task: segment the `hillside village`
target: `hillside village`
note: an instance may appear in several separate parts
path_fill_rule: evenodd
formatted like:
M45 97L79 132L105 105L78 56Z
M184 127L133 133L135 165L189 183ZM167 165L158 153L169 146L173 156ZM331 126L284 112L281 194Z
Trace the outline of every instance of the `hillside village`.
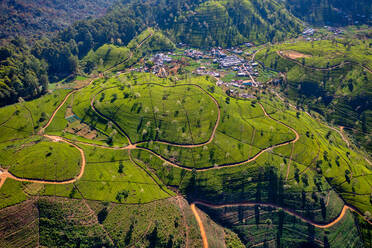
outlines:
M256 79L260 76L260 65L252 60L252 55L256 52L252 43L244 43L245 52L240 48L235 48L223 49L220 47L212 48L208 50L202 50L190 48L188 49L179 49L175 52L159 52L149 57L145 63L133 70L140 72L150 72L160 77L164 78L173 75L177 75L178 71L181 67L181 63L185 67L189 67L189 73L196 75L209 75L217 80L216 85L224 89L229 95L242 98L252 98L253 94L248 94L246 90L260 87L264 84ZM190 66L185 66L188 64L193 64Z
M165 78L171 76L176 76L180 73L190 73L194 75L215 77L217 86L223 88L225 92L231 96L241 98L253 98L253 92L258 88L262 87L268 82L278 83L282 80L279 76L277 70L266 66L261 62L254 59L255 55L260 49L250 42L246 42L238 47L227 48L217 47L213 47L205 49L198 49L189 47L185 44L179 42L177 50L170 52L160 52L151 55L144 59L146 62L133 69L139 72L150 72L160 77ZM339 28L328 26L321 28L306 27L300 36L295 39L311 42L322 40L332 36L336 38L344 34L343 30Z

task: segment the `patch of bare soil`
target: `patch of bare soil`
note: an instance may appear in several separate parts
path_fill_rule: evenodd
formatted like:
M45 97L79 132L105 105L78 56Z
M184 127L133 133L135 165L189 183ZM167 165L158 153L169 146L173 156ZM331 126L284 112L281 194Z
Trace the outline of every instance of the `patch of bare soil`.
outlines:
M96 138L98 135L97 131L93 129L89 126L86 124L79 121L75 121L73 122L68 124L68 125L65 129L66 132L77 135L84 138L92 140Z
M178 71L181 66L182 65L178 63L174 63L176 64L169 70L169 74L175 76L178 74Z
M280 51L280 52L282 55L291 59L306 58L312 57L311 55L305 54L295 51L290 50L288 51Z

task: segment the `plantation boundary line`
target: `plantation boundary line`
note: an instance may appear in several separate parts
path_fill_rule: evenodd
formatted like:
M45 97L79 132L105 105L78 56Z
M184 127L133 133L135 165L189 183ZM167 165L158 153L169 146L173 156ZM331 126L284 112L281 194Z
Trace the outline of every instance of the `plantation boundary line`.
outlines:
M48 135L43 134L45 130L51 123L58 112L72 94L86 86L77 89L71 91L64 99L53 113L46 125L39 130L39 134L50 139L55 142L63 142L75 147L75 148L79 150L82 159L80 172L76 178L63 181L55 181L21 178L17 177L7 171L0 171L0 189L8 177L14 180L25 182L49 184L65 184L74 183L82 177L84 172L86 163L84 151L75 144L61 137ZM216 208L242 206L253 206L257 205L274 207L281 209L289 214L300 218L301 220L319 228L327 228L331 227L340 221L348 210L354 211L361 215L361 213L352 207L345 204L341 212L337 218L328 224L320 224L301 216L294 211L274 204L258 203L238 203L217 205L199 201L197 201L191 204L191 208L199 225L203 241L204 248L208 248L208 243L203 224L196 209L195 204L203 205L209 207ZM283 122L275 119L268 114L261 103L259 103L266 117L285 126L291 130L296 136L294 139L278 144L269 147L262 150L248 160L236 163L220 165L215 167L200 168L196 171L208 171L206 170L242 165L254 161L265 152L277 147L296 143L300 137L296 130ZM182 84L196 86L206 93L214 102L218 108L218 114L216 123L211 136L208 141L203 143L190 145L175 144L161 141L153 141L156 142L181 147L199 147L211 143L213 140L220 121L220 106L215 98L200 86L192 84ZM130 151L132 149L139 149L149 151L159 158L165 161L170 165L191 171L192 169L171 162L147 148L141 147L136 147L136 145L145 143L147 142L141 142L133 144L129 141L129 146L118 148L116 149L126 149ZM142 41L137 47L141 46L145 41L152 36L152 33ZM104 148L110 148L94 144L90 144L88 145ZM87 86L91 84L91 83L98 78L93 78ZM176 87L174 86L163 86L166 87ZM94 105L93 100L90 105ZM132 57L133 53L131 53L130 58ZM371 224L369 220L366 221ZM157 84L153 83L148 83L151 84Z
M247 202L234 203L228 204L215 204L209 203L202 201L196 201L192 203L194 204L201 205L206 207L213 208L237 207L243 206L244 207L253 207L257 205L265 207L271 207L279 209L281 209L290 215L294 216L300 219L304 222L308 223L314 226L322 229L329 228L333 226L339 222L344 216L345 215L347 210L349 210L357 213L360 214L360 212L349 206L345 204L341 212L335 219L328 223L324 224L318 223L311 220L307 218L302 216L296 212L288 208L282 207L278 205L270 203ZM362 215L361 216L370 224L372 224L372 222L368 220Z
M200 147L209 144L213 141L216 132L220 122L221 114L220 106L217 100L208 92L204 89L198 85L194 84L190 84L168 85L163 85L155 83L143 83L145 84L140 84L137 86L146 85L154 85L163 87L168 88L172 88L180 86L191 86L195 87L199 89L210 97L217 107L217 117L215 125L212 131L212 133L208 141L196 144L182 144L171 142L164 141L160 140L154 140L153 142L177 147L192 148ZM123 133L126 137L128 139L129 145L133 145L132 149L136 148L137 145L148 143L148 141L142 141L134 143L133 144L129 136L115 121L101 113L100 111L95 108L94 104L96 96L100 93L108 89L119 87L120 86L114 86L112 87L106 88L100 91L93 96L91 102L91 106L93 110L94 111L100 116L105 119L111 121L114 125L118 127L119 131Z
M14 175L6 170L1 172L0 177L2 177L2 183L0 183L0 188L4 183L6 178L9 178L17 181L34 183L51 184L68 184L73 183L80 179L83 176L85 168L86 163L85 154L83 150L81 148L74 144L65 140L61 137L48 135L44 135L44 137L46 137L50 139L55 142L63 142L68 144L74 147L79 150L81 157L81 166L79 174L74 178L66 180L57 181L53 180L32 179L25 178L21 178Z
M88 85L80 87L80 88L72 90L71 92L66 95L64 99L55 110L47 123L39 130L38 134L42 136L46 137L56 142L64 142L75 147L75 148L79 150L82 159L82 163L80 172L78 176L72 179L59 181L53 181L37 179L33 179L19 178L5 170L0 169L0 189L4 184L6 179L9 178L18 181L35 183L50 184L68 184L73 183L80 179L84 173L86 163L85 154L83 150L79 147L73 143L68 141L61 137L57 136L45 135L44 132L47 127L51 124L54 118L57 113L65 103L72 94L88 86L93 83L96 79L100 77L101 75L97 77L92 78ZM144 39L140 44L138 44L136 48L138 48L143 45L144 42L153 35L152 31L149 36ZM131 51L130 58L124 59L124 62L132 57L133 53ZM130 145L127 149L131 149ZM110 69L106 70L107 71ZM32 123L33 125L33 120Z
M183 223L185 227L185 248L189 248L189 227L187 223L186 215L185 214L185 210L182 202L182 196L177 196L176 198L179 206L183 221Z

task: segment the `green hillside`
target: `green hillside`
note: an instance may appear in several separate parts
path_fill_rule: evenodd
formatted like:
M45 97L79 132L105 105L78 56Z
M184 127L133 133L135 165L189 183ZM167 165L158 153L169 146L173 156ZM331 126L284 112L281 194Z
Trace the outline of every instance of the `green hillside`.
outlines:
M371 142L370 138L371 132L371 98L372 94L370 81L372 80L371 70L372 66L370 40L338 40L330 41L326 40L313 42L298 42L291 44L286 43L261 50L255 58L261 61L267 66L280 71L285 72L285 83L281 86L284 93L298 105L320 113L329 121L345 127L349 131L354 134L358 141L369 151L371 151ZM288 58L287 53L291 53L292 51L296 51L303 55L295 60Z
M87 72L90 73L91 69L96 68L100 72L110 68L118 64L126 59L130 56L130 50L125 47L120 47L110 44L106 44L93 51L92 49L82 60L82 62L85 66Z
M49 82L57 82L71 75L76 75L80 68L89 73L95 69L100 71L108 68L118 62L117 57L125 57L128 51L117 48L130 45L129 42L151 26L162 32L154 32L154 38L146 45L153 51L174 49L171 40L175 43L181 42L196 47L219 46L228 47L242 44L244 42L265 43L269 41L281 41L286 38L295 37L302 29L300 22L285 9L283 5L271 0L265 2L254 0L204 1L186 0L168 1L158 2L154 0L144 2L134 0L118 2L104 17L79 21L49 39L40 39L28 46L20 39L16 39L4 48L1 48L0 80L1 86L0 105L15 103L18 97L34 98L45 92L38 92L39 86L46 88ZM23 72L14 77L12 64L16 64L16 69ZM21 61L32 62L26 69L22 69ZM79 59L84 61L79 69ZM21 53L23 58L17 55ZM28 71L27 76L23 74Z
M178 40L196 47L221 46L228 47L243 43L245 41L261 43L268 41L275 41L282 40L286 37L290 37L294 36L301 30L301 26L297 20L287 12L283 6L273 1L236 0L230 1L207 1L201 4L194 9L186 12L177 17L174 29L174 33Z
M110 0L76 0L69 2L60 0L50 1L47 2L42 0L6 0L1 3L0 12L1 27L0 30L0 44L4 44L12 38L16 36L23 36L29 41L41 38L41 37L46 36L51 37L56 31L60 31L77 21L91 17L100 17L104 15L113 4L116 1Z
M211 89L215 81L204 77L198 77L176 82L143 73L129 73L105 79L100 79L71 95L57 113L66 121L56 119L51 122L41 142L32 135L29 139L20 130L19 141L8 140L2 143L1 159L15 178L8 178L0 191L3 207L23 201L30 195L53 196L120 203L144 203L171 197L175 194L165 186L176 188L205 211L216 221L228 226L238 234L244 244L251 245L269 242L271 236L277 242L297 247L307 244L316 245L320 240L334 246L340 246L352 236L353 240L347 247L358 247L363 243L348 207L365 218L369 218L371 187L370 166L361 153L354 148L349 148L340 134L317 120L288 106L270 92L261 95L260 100L226 100L227 96L220 88ZM110 143L101 142L99 136L92 139L86 137L81 133L68 133L69 127L68 114L71 110L76 116L72 123L85 123L103 135L113 137ZM39 184L37 180L66 180L75 177L70 184ZM216 211L229 203L250 203L246 207L238 205L221 212ZM59 175L61 164L69 164L71 175ZM325 229L321 226L334 221L342 211L346 214L338 221ZM44 155L61 163L49 164L44 168ZM83 169L77 147L84 151L86 162ZM13 163L14 154L25 154L22 158L27 159ZM58 135L58 143L48 144L53 137L47 135ZM65 153L76 154L68 156L71 162L60 159ZM9 112L14 111L14 105L0 109ZM216 209L203 203L223 204ZM351 232L339 233L343 228L348 228ZM308 222L315 223L312 229L308 229ZM65 142L71 142L77 146L67 146ZM272 211L281 207L284 212ZM44 113L49 117L51 109ZM31 114L37 110L30 107ZM302 238L297 233L305 234ZM248 218L252 214L256 217Z
M0 50L0 247L60 247L239 248L248 247L281 248L287 247L360 248L372 245L372 104L372 40L349 27L345 36L326 28L316 29L313 35L300 35L305 25L285 8L289 3L298 17L312 21L315 15L320 24L335 20L334 12L344 15L344 0L338 10L332 9L334 1L319 1L319 9L298 10L295 0L278 1L272 0L119 0L105 16L80 21L48 38L44 38L27 45L23 38L16 38ZM308 6L315 1L304 1Z
M337 26L354 25L366 24L370 25L372 21L370 15L372 6L368 0L355 1L351 0L285 0L284 2L287 7L291 12L293 14L299 18L305 21L318 26L325 25Z
M134 63L141 58L147 55L160 51L171 51L175 49L174 43L165 36L160 30L156 30L152 28L147 28L133 39L129 42L127 46L118 46L111 44L105 44L97 49L96 50L92 49L88 53L80 62L83 71L88 74L94 71L101 72L105 72L113 70L122 70Z

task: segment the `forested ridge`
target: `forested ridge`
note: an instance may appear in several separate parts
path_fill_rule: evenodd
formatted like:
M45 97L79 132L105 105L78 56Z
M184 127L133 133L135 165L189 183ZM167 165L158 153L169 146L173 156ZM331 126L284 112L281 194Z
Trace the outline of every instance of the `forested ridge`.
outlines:
M49 36L53 33L63 29L75 22L90 17L96 18L104 15L109 8L116 0L55 0L51 1L47 0L3 0L0 4L0 44L3 44L11 38L19 35L23 36L30 40L36 39L43 36Z
M372 5L370 0L361 0L357 1L351 0L284 0L285 4L292 14L305 21L315 25L326 25L339 26L359 24L366 24L371 25L372 21L371 10L372 12Z
M284 6L273 1L262 2L255 0L232 0L228 1L178 0L174 1L168 0L153 0L144 2L136 0L131 1L123 0L116 5L107 15L101 18L80 21L60 32L52 38L45 38L35 41L31 47L23 46L25 54L45 65L49 80L55 82L78 71L78 61L84 57L88 52L108 43L121 46L125 45L147 27L156 27L163 31L173 41L186 43L196 47L217 46L232 46L248 41L259 43L270 41L278 41L295 35L303 29L298 20L286 11ZM6 55L2 59L0 71L1 91L0 105L12 104L20 97L31 98L35 95L30 96L18 90L9 68L9 60L17 61L21 59L13 49L17 49L14 42L3 49ZM41 87L41 76L36 72L35 84L37 89ZM21 80L22 87L28 88L30 84ZM16 65L17 71L21 68Z

